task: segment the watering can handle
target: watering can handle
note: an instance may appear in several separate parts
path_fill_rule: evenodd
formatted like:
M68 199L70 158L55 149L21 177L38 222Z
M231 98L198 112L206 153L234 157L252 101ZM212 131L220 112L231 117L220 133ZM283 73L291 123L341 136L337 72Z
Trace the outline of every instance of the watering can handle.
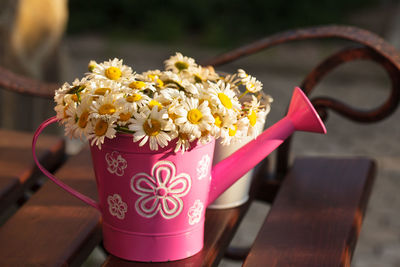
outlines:
M45 121L39 126L34 135L32 142L32 152L34 160L39 169L50 179L56 184L66 191L84 202L100 211L100 207L98 203L91 198L80 193L59 180L54 176L40 164L38 158L37 158L35 149L37 140L40 134L47 126L60 120L55 117L51 117Z

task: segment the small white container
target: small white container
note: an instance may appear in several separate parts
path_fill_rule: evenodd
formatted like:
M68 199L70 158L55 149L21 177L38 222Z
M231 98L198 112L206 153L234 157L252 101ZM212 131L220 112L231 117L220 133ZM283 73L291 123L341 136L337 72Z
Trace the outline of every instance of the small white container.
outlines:
M236 207L241 205L245 203L249 198L249 193L252 181L253 169L252 169L243 176L237 181L228 189L217 198L213 203L208 206L208 208L215 209L223 209ZM250 137L246 137L240 142L225 146L221 144L216 140L215 148L214 152L213 165L226 158L232 154L240 148L254 139ZM260 125L261 130L265 125Z

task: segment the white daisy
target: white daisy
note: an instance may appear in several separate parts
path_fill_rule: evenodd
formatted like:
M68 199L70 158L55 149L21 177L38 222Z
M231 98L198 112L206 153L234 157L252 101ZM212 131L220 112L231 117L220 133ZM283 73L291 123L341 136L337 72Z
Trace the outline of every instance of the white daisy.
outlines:
M62 124L66 123L67 120L69 116L66 111L70 108L76 109L77 103L71 101L69 102L64 102L60 104L57 104L54 109L56 111L56 115L57 119L59 119Z
M151 100L142 108L147 109L150 111L155 107L157 107L159 112L160 111L165 107L164 104L167 105L171 102L170 101L166 99L161 95L156 92L153 96L154 97L149 99Z
M214 119L214 123L211 128L210 133L211 135L215 137L215 139L218 139L220 136L221 127L223 127L223 120L224 120L222 115L217 113L216 113L214 114L213 115Z
M139 77L145 81L149 82L153 82L157 88L162 88L164 87L164 83L161 79L162 72L159 70L150 70L152 71L143 72Z
M197 66L194 59L189 57L184 56L180 53L176 52L175 56L171 56L168 60L164 61L165 65L165 69L168 70L175 72L173 73L178 73L184 71L188 71Z
M121 86L122 85L111 80L109 80L94 79L89 82L88 82L87 86L88 94L92 95L94 99L96 99L100 96L103 96L107 94L112 94L116 96L121 96L126 89L125 87Z
M213 67L211 66L201 67L203 66L198 66L198 68L195 68L192 72L193 77L194 75L195 82L206 82L207 80L211 81L215 81L219 79L220 77L215 71Z
M211 130L211 126L214 122L214 117L212 116L210 108L208 106L208 101L205 101L199 105L199 100L195 98L188 98L182 102L180 107L179 107L173 112L179 117L175 119L175 123L180 126L180 132L185 133L189 136L189 140L192 141L196 138L201 138L202 132Z
M190 149L190 145L189 136L187 134L183 133L179 133L174 151L176 153L180 150L183 155L184 153L184 152Z
M62 123L65 123L65 119L68 117L66 113L67 109L71 107L76 107L81 98L81 96L86 88L87 84L87 80L88 79L84 78L80 80L79 79L75 79L72 84L64 83L62 87L56 90L55 94L54 99L57 104L55 108L54 108L57 114L57 118L61 120Z
M267 105L261 105L260 101L253 95L252 94L252 98L251 102L245 102L244 105L244 109L246 112L245 117L246 115L249 121L249 125L248 136L255 138L262 132L266 117L270 110L270 104L273 100L269 96L264 94L263 99L262 101Z
M160 78L163 82L164 86L164 88L174 88L179 90L183 90L185 89L182 83L183 83L183 80L181 76L177 74L170 71L167 71L163 72Z
M233 123L229 125L225 125L224 127L221 127L221 144L224 145L229 145L237 142L247 135L248 125L248 120L245 116L244 118L240 118L236 123Z
M124 100L126 99L119 99L123 101L117 101L116 104L119 116L116 122L119 126L124 126L130 123L133 116L133 115L137 110L133 104L126 101Z
M88 128L90 116L90 104L91 104L88 98L85 99L85 100L81 102L79 106L76 108L74 108L70 106L67 110L68 119L65 128L67 136L77 138L77 137L82 138L82 137L87 135L89 127Z
M89 124L88 133L88 139L92 141L91 142L92 147L95 143L101 150L101 146L104 142L104 140L107 136L107 138L111 139L116 137L115 122L115 118L109 117L110 118L103 117L101 118L95 119L91 119Z
M252 77L246 73L243 69L238 69L237 72L238 77L240 78L242 83L244 84Z
M130 90L130 92L122 97L116 100L117 104L118 105L122 106L127 105L131 105L135 113L138 109L148 105L151 99L151 98L146 95L138 90Z
M89 72L92 72L94 68L98 66L98 63L96 61L92 60L90 60L88 64L88 68Z
M139 90L145 92L145 91L149 91L153 92L156 91L155 85L156 84L152 82L148 82L139 80L132 80L126 83L126 84L128 88L135 90Z
M212 113L220 113L224 115L228 115L233 117L238 115L237 114L241 108L241 104L238 100L234 91L230 89L230 85L221 80L217 83L209 82L209 87L207 91L212 105L214 105L217 111Z
M199 96L199 88L202 87L202 84L198 83L193 84L188 80L183 80L181 84L185 91L193 96Z
M116 58L112 60L106 61L102 63L96 64L93 67L92 72L88 75L92 78L107 79L119 82L128 79L132 74L132 70L129 66L123 65L123 60L120 60Z
M172 139L168 132L172 130L171 122L169 121L167 113L165 109L158 110L158 109L155 105L150 112L143 112L134 114L134 118L132 120L132 124L129 125L129 129L135 132L133 135L133 141L136 142L140 140L139 146L145 145L147 141L149 141L150 149L153 150L157 150L158 146L163 147L167 146L169 141Z
M112 118L110 117L117 119L119 115L119 111L118 111L115 99L115 95L111 93L106 93L105 95L98 98L96 100L91 107L91 115L96 118Z
M246 89L248 92L255 93L261 91L262 89L263 84L254 77L250 77L250 78L245 84Z

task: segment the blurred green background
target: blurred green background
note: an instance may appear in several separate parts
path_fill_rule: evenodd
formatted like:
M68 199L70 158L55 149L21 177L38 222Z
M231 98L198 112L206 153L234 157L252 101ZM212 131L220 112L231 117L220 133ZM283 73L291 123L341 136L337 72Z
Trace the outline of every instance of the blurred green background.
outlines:
M189 1L171 0L158 1L154 0L141 1L123 0L114 1L106 0L89 1L69 0L70 15L67 34L83 34L88 32L105 34L111 38L128 38L161 42L177 42L188 41L207 46L232 47L250 40L276 32L287 29L320 24L338 24L345 23L348 16L358 10L394 1L370 0L310 0L306 1L284 0L277 1L259 0L193 0Z

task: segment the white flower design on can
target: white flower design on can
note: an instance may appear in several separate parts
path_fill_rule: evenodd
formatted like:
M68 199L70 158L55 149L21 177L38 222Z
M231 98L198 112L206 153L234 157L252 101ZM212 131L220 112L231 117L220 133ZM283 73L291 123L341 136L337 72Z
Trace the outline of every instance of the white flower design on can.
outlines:
M182 212L183 206L183 202L181 198L189 192L191 187L191 179L189 175L185 173L176 174L176 167L171 161L158 161L153 167L150 175L146 173L137 173L131 180L131 189L141 197L135 202L135 209L140 215L146 218L150 218L154 216L158 213L165 219L171 219L176 217Z
M196 223L200 222L201 218L201 214L203 213L204 206L202 202L198 199L194 202L193 206L191 206L188 212L189 220L189 224L192 225L196 224Z
M193 225L200 222L204 206L202 202L200 200L196 200L193 206L191 207L190 208L188 212L189 222L190 225Z
M209 171L210 159L211 158L207 155L204 155L198 163L197 168L197 177L200 181L201 180L206 177Z
M124 171L127 167L127 162L121 155L121 154L116 151L113 151L111 154L109 153L106 154L105 158L108 166L107 170L112 174L116 174L118 176L122 176L124 175Z
M119 194L115 194L112 196L108 196L107 201L109 206L109 210L110 214L116 217L121 220L125 218L125 214L127 211L127 205L126 203L122 201L121 197Z

